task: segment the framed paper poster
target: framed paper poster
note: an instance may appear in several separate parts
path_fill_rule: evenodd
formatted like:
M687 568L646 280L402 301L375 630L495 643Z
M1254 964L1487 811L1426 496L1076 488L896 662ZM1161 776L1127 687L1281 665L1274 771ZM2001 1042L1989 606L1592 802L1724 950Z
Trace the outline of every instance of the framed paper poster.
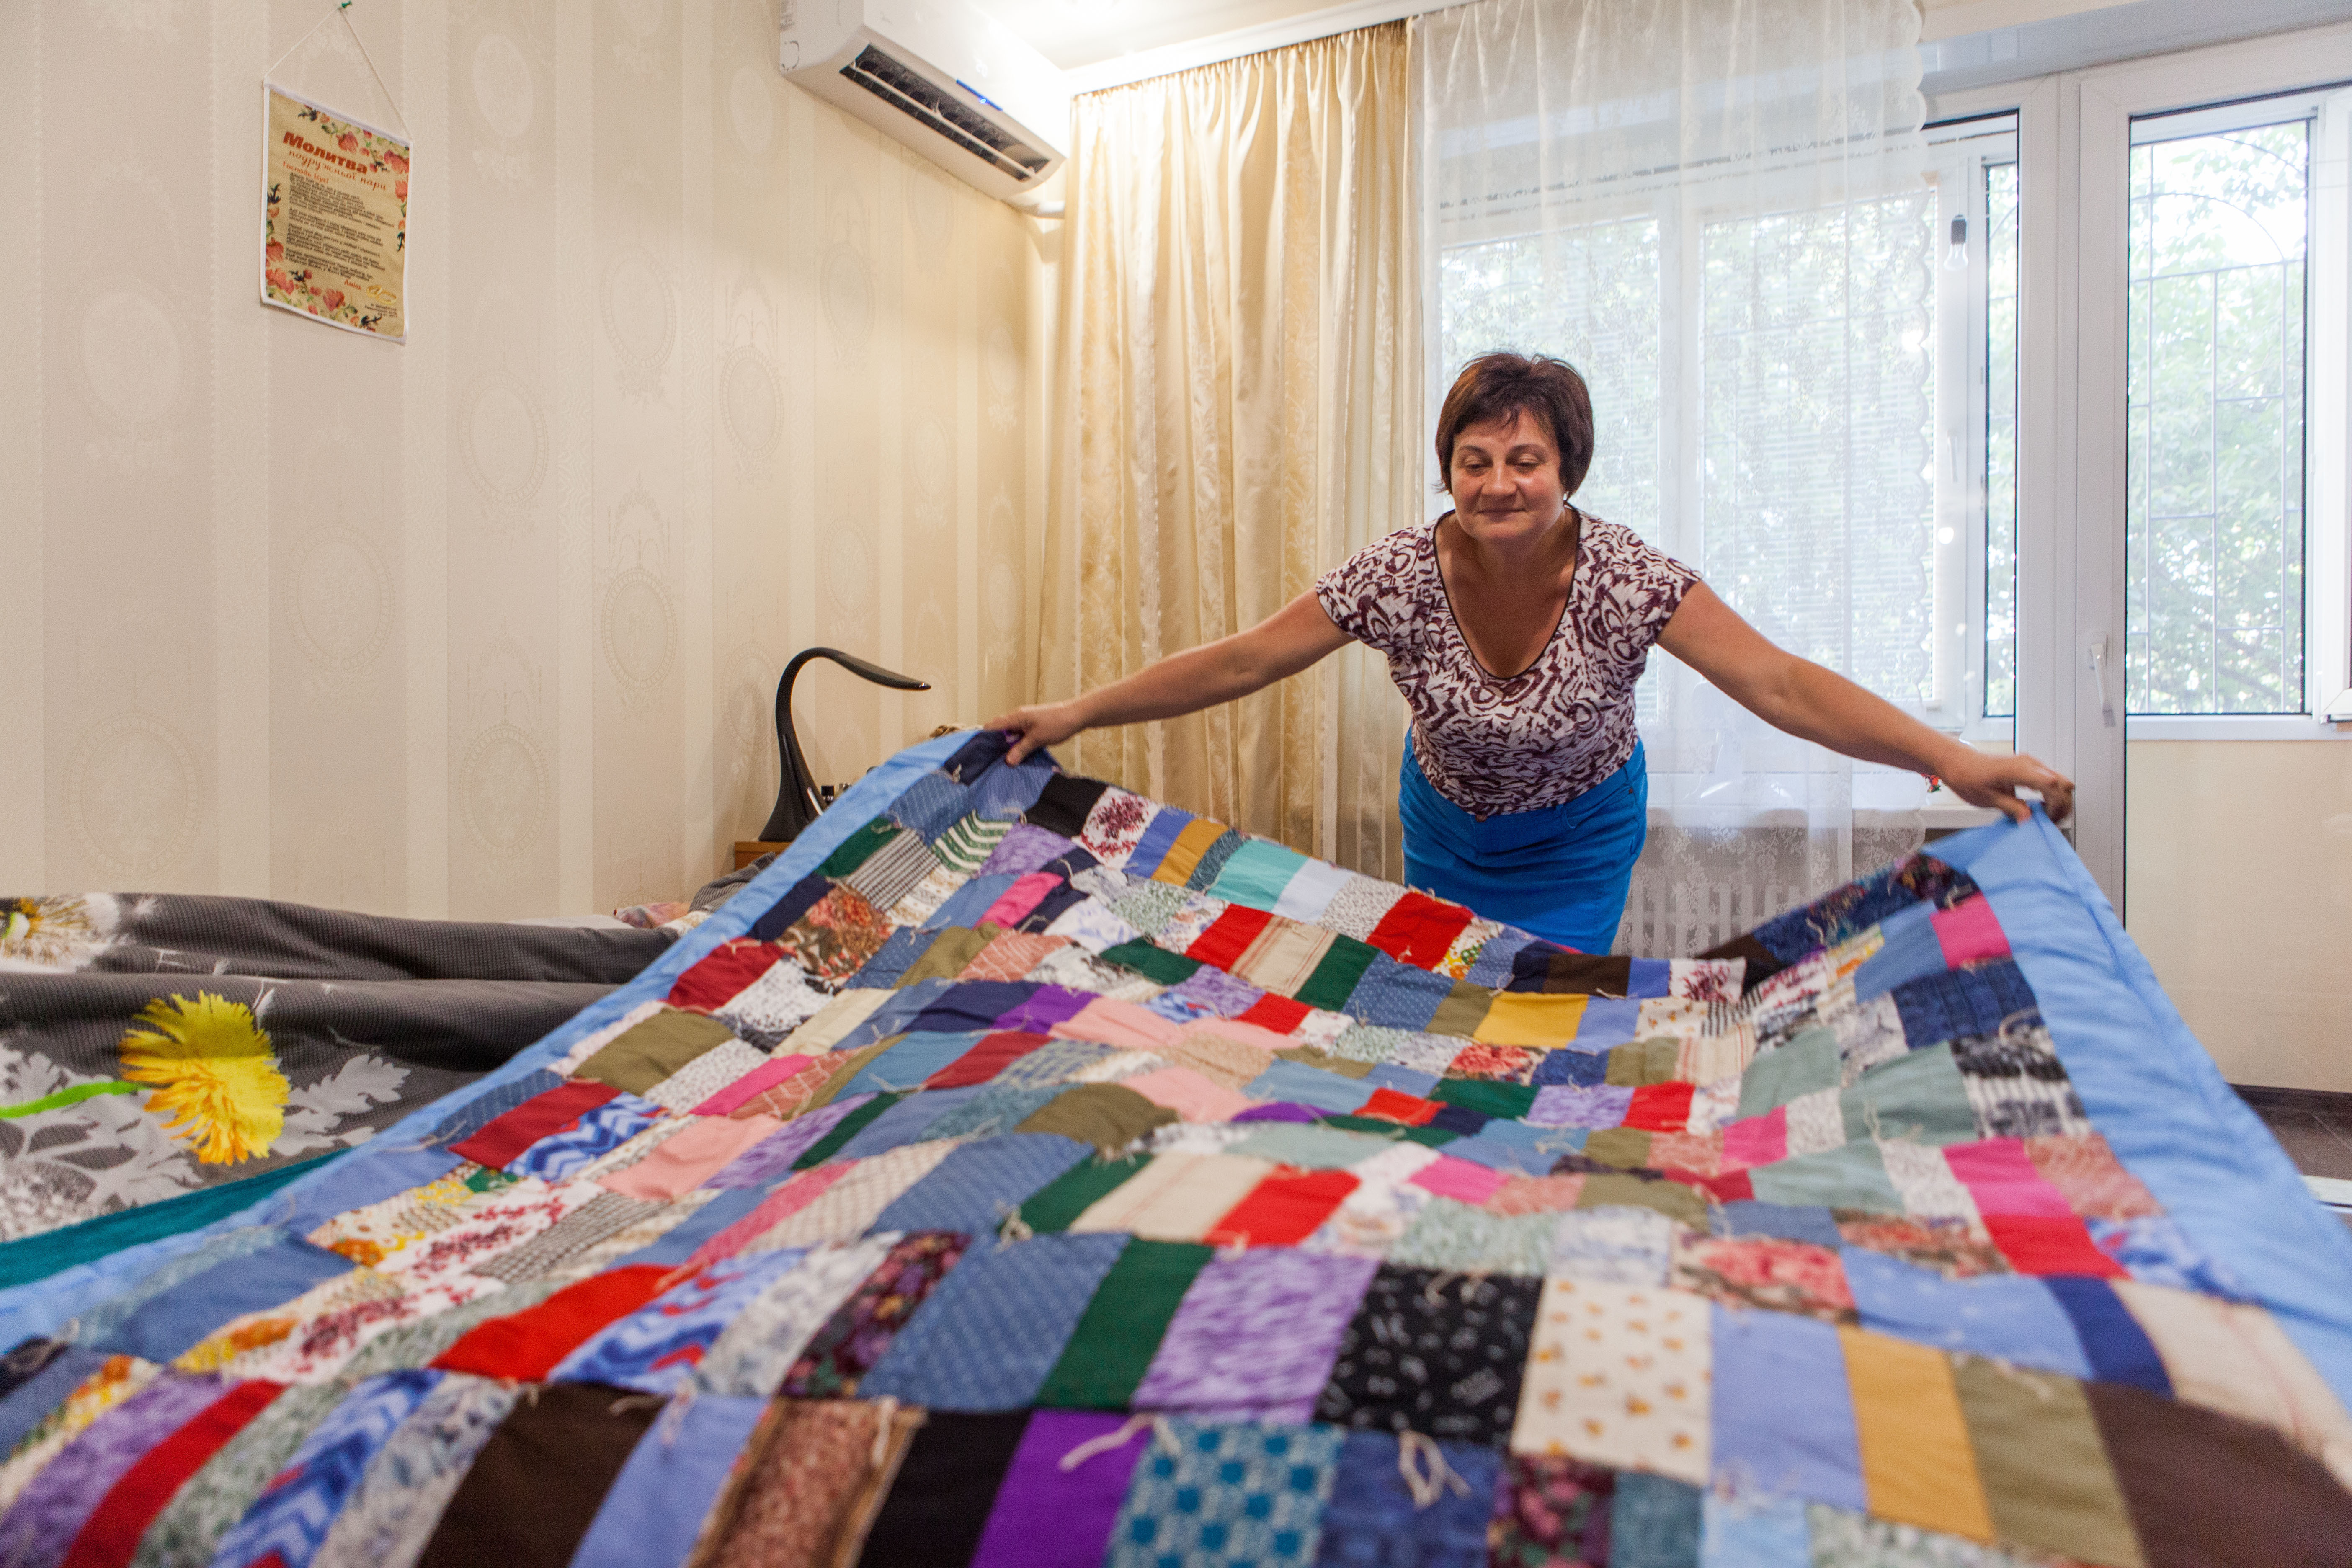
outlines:
M397 342L405 341L404 290L410 142L266 85L265 217L261 301L352 331Z

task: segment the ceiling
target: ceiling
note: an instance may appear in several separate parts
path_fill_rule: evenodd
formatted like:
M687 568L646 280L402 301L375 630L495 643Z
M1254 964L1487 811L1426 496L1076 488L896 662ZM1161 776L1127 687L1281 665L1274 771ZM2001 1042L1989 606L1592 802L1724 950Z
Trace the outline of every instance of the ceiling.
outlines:
M972 0L977 6L1017 32L1057 67L1070 70L1127 55L1281 20L1331 7L1332 0Z

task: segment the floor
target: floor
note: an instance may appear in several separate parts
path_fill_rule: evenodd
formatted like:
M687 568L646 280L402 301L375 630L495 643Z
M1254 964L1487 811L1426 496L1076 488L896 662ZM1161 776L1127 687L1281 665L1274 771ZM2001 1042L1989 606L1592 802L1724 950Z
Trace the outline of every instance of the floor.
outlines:
M2257 1112L2303 1174L2352 1181L2352 1094L2237 1086L2240 1096ZM2352 1227L2352 1213L2339 1207L2335 1211Z
M2352 1095L2240 1087L2239 1093L2265 1123L2304 1174L2352 1180Z

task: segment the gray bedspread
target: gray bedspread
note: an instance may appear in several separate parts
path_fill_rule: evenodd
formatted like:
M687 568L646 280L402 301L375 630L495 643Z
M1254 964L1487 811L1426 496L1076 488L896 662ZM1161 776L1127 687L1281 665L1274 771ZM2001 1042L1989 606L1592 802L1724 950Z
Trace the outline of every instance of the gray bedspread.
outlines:
M250 899L177 895L88 894L0 899L0 1240L21 1237L348 1147L502 1061L643 968L676 940L671 931L404 920Z

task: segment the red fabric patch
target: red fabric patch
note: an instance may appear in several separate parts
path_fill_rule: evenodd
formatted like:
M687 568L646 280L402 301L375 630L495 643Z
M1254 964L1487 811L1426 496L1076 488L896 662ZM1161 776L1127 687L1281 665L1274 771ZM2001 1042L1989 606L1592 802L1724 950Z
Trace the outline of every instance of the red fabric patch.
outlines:
M118 1568L131 1562L146 1530L191 1476L277 1397L287 1385L265 1381L249 1381L236 1384L142 1457L106 1493L61 1560L65 1568Z
M921 1087L927 1090L983 1084L1015 1059L1048 1043L1051 1037L1044 1034L1015 1031L1001 1031L988 1034L961 1058L929 1076Z
M1702 1176L1681 1171L1668 1170L1664 1173L1668 1178L1706 1192L1717 1203L1726 1203L1752 1200L1755 1196L1748 1171L1740 1170L1712 1176Z
M617 1088L599 1081L575 1079L545 1091L490 1121L465 1141L449 1146L451 1152L486 1167L502 1168L541 1139L574 1125L582 1116L619 1094Z
M1185 950L1184 956L1223 969L1229 969L1265 929L1272 918L1271 912L1234 904L1217 919Z
M1635 1088L1622 1127L1654 1131L1681 1131L1686 1127L1696 1086L1685 1081L1643 1085Z
M2096 1247L2081 1219L2072 1216L1984 1215L1983 1223L2000 1252L2018 1273L2040 1276L2084 1275L2109 1278L2126 1278L2128 1271Z
M1388 1120L1410 1126L1426 1125L1442 1109L1439 1103L1384 1087L1376 1089L1369 1100L1353 1113L1360 1116Z
M1307 1171L1283 1165L1265 1178L1207 1234L1206 1240L1213 1247L1292 1247L1313 1234L1360 1184L1357 1177L1342 1170Z
M666 998L672 1006L709 1012L723 1006L780 961L780 951L770 943L746 939L739 939L724 943L679 976Z
M1255 1025L1278 1034L1289 1035L1305 1022L1313 1010L1308 1005L1268 992L1249 1008L1238 1016L1236 1021Z
M1432 970L1444 959L1455 938L1471 923L1471 912L1462 906L1434 899L1410 889L1388 911L1366 940L1369 943L1402 962Z
M648 1263L613 1269L567 1286L531 1309L483 1322L464 1335L430 1364L438 1369L520 1381L543 1381L563 1358L604 1327L640 1309L660 1293L661 1282L672 1271Z

